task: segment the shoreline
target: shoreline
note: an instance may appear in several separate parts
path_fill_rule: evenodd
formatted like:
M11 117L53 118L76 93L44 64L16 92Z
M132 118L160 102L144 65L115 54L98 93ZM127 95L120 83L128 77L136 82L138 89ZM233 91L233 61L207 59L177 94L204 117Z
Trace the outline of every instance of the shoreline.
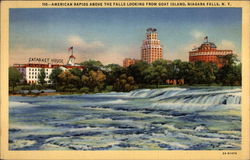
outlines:
M85 93L80 93L76 92L72 93L68 92L52 92L50 93L30 93L24 94L20 93L12 94L14 93L9 93L9 96L21 96L25 97L26 96L30 97L45 96L49 96L64 95L75 95L79 94L77 95L83 94Z
M9 96L21 96L26 97L24 96L32 97L45 96L49 96L66 95L76 95L89 94L106 93L114 92L116 91L111 91L107 92L107 91L105 92L89 93L73 92L51 92L35 93L9 93ZM155 89L172 88L208 88L212 87L210 88L218 87L231 88L235 88L237 87L242 88L242 86L197 86L193 85L195 86L175 86L169 87L171 86L159 88L138 88L141 89ZM133 91L135 90L130 90Z

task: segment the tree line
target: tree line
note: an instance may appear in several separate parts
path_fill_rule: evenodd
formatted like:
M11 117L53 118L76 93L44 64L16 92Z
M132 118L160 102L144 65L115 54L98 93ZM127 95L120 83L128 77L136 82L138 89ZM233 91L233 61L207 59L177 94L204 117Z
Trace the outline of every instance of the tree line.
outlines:
M165 60L158 60L150 64L140 61L135 64L125 68L117 64L112 64L104 65L99 61L91 60L80 63L85 68L82 70L75 68L64 71L59 68L54 68L49 77L51 84L47 85L45 81L45 72L42 68L38 76L40 88L52 88L64 92L76 92L93 93L107 91L130 91L139 88L145 88L150 85L154 85L157 89L161 85L166 85L168 80L182 80L185 85L210 85L233 86L241 86L241 64L235 55L227 55L219 58L222 58L223 67L219 68L213 62L205 63L200 61L194 62L184 62L180 60L169 61ZM22 77L18 71L13 67L9 67L9 83L13 90L18 84L19 86Z

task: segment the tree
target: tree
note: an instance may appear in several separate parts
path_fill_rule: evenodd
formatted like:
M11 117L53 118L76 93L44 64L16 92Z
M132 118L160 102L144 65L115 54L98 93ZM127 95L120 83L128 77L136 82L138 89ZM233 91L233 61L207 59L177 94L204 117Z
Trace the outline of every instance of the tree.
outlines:
M239 62L238 57L235 55L234 55L231 54L220 57L222 58L224 63L223 67L220 68L217 74L216 79L218 83L222 83L224 85L241 85L242 74L241 65Z
M151 84L156 84L158 89L159 85L165 83L165 81L169 78L168 75L169 70L168 69L168 65L169 63L165 60L158 60L154 62L153 62L151 66L147 68L144 72L145 76L145 81Z
M73 78L74 77L73 74L68 71L63 71L65 72L60 73L58 76L60 80L60 82L61 84L66 86L67 87L70 83L70 82Z
M59 77L58 77L63 71L59 68L54 68L52 71L52 72L49 77L49 78L54 86L55 86L56 90L58 87L59 81Z
M129 76L125 75L127 74L123 74L121 75L120 75L118 79L117 78L115 85L114 83L114 87L113 87L115 91L121 91L125 92L123 91L127 92L138 88L138 85L135 83L134 78L135 77Z
M204 73L205 71L206 78L206 82L207 84L211 84L216 82L216 75L218 71L217 65L215 63L211 62L207 63L206 64L205 68L206 66Z
M46 83L45 79L46 77L45 70L43 67L40 71L39 75L38 76L38 81L42 86Z
M73 68L69 70L71 74L75 76L73 80L73 84L74 84L76 88L80 89L82 87L82 83L81 78L83 74L83 70L82 72L79 68Z
M135 65L130 65L127 69L127 71L128 75L132 76L138 84L144 84L147 83L143 80L145 80L145 74L144 70L146 70L149 66L150 68L150 64L149 64L146 62L140 61L134 64Z
M87 86L90 90L91 91L99 91L103 89L104 89L104 84L106 77L104 73L103 75L103 72L99 70L95 71L91 70L93 71L90 71L86 74L83 75L81 79L83 84L83 85Z
M183 62L184 70L183 69L183 74L184 80L186 84L195 84L197 80L195 76L196 72L195 63L193 62Z
M197 84L206 84L210 83L215 80L215 74L214 76L212 68L209 65L209 63L198 61L194 63L195 67L195 72L194 70L195 82Z
M229 54L222 56L218 56L218 57L220 61L223 65L224 67L225 65L228 66L236 65L239 61L237 55L233 54Z
M9 67L9 85L12 86L12 91L14 91L14 89L20 81L21 81L22 77L21 73L14 67Z
M117 77L118 79L120 75L126 73L126 69L117 64L110 64L106 66L105 66L106 82L107 85L113 85L116 81Z
M183 79L185 74L185 62L180 61L182 60L176 59L178 60L175 60L172 62L168 64L168 71L169 71L168 75L170 79L174 79L178 80L179 79Z
M82 71L78 68L73 68L69 70L71 74L75 75L73 76L78 76L80 78L82 75Z
M100 61L92 60L87 60L89 61L82 62L81 65L85 67L86 67L84 71L85 72L87 73L88 72L92 70L97 71L97 70L101 70L103 66L103 65Z
M181 74L186 84L210 84L215 82L217 71L217 65L211 62L207 63L201 61L197 61L195 62L183 62L181 66Z

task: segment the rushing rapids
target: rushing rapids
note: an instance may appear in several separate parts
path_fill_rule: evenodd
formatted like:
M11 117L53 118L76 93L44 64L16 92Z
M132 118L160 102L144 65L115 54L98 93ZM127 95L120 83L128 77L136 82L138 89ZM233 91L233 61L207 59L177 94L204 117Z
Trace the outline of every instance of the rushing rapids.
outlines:
M10 111L9 146L10 150L218 150L241 149L241 88L235 88L211 87L209 88L176 88L154 89L144 89L123 93L116 92L80 95L65 95L45 97L10 97Z

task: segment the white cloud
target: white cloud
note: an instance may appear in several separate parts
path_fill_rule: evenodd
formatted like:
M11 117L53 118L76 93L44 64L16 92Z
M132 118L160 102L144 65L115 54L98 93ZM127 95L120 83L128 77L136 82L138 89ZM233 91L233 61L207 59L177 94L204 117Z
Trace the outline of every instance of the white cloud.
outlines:
M197 30L193 30L190 32L190 36L191 35L193 39L198 40L203 40L205 36L206 36L204 32Z
M68 42L69 46L74 46L74 48L76 48L79 52L86 53L92 53L92 54L100 52L106 49L104 44L102 42L98 41L88 42L82 38L78 36L71 36L68 38Z
M15 63L26 63L28 62L28 58L31 57L36 57L38 55L41 57L46 57L47 55L47 51L43 49L39 48L27 48L21 45L18 46L12 49L10 49L9 61L10 65L14 64Z
M104 65L113 63L122 65L123 59L126 58L137 58L139 57L134 55L140 55L140 51L133 48L129 48L126 46L113 46L109 48L108 49L98 53L94 54L84 54L85 58L85 60L92 59L101 61Z
M102 42L98 41L94 41L90 42L79 36L71 36L68 38L69 46L74 46L75 49L74 52L82 56L86 60L92 59L101 61L104 64L116 63L121 65L124 58L129 57L134 58L138 58L140 54L140 47L130 46L131 47L119 45L121 46L113 46L111 45L107 46Z
M186 44L182 44L166 59L173 59L171 60L177 59L181 59L183 61L188 61L189 57L189 51L190 51L195 48L199 47L203 42L204 38L207 35L203 32L195 29L189 32L190 36L190 40L185 43Z
M227 49L236 50L236 46L232 41L228 40L223 40L217 45L218 49Z
M74 54L76 58L76 62L79 63L90 59L97 60L101 61L103 64L107 64L114 63L122 65L123 59L127 57L135 58L139 58L140 54L140 48L137 46L127 47L129 46L111 46L113 45L105 46L103 42L98 41L94 41L90 42L87 41L81 37L77 36L70 36L68 39L67 45L69 46L73 46L74 48ZM19 45L19 46L10 49L10 57L9 62L11 66L15 63L24 63L22 64L28 63L29 56L30 57L36 57L43 58L41 57L52 58L60 58L64 59L64 63L66 64L69 56L71 54L64 50L60 51L60 49L55 48L52 50L48 50L40 48L28 48L23 45Z
M28 59L31 58L54 58L63 59L63 62L66 64L69 57L69 53L68 55L65 51L58 51L52 52L45 49L37 48L28 48L21 45L17 46L17 47L10 49L9 60L9 65L18 64L24 64L28 63ZM85 58L83 56L77 53L74 53L74 54L77 58L76 62L80 62Z

